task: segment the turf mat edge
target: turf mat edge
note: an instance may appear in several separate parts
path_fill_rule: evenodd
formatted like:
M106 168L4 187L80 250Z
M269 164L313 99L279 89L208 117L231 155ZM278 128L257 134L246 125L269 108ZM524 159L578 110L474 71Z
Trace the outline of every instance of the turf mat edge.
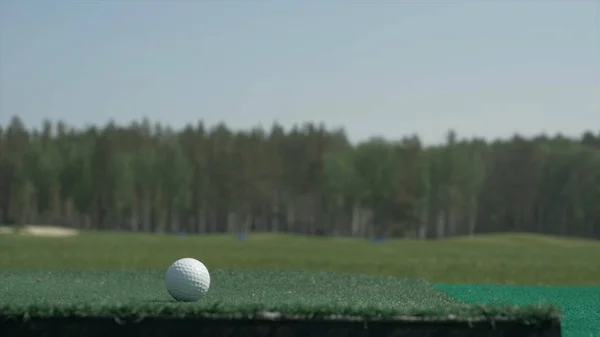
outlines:
M487 322L463 323L419 322L405 322L401 323L388 321L370 322L349 322L316 320L306 321L239 319L235 320L202 318L198 319L191 318L175 319L155 318L139 320L119 321L108 318L51 318L20 320L0 320L0 334L11 336L73 337L78 336L97 337L132 337L136 336L155 337L169 336L174 337L263 337L267 336L274 337L383 337L387 336L402 337L432 337L436 336L455 337L561 337L560 321L556 319L527 325L512 321L497 322L493 324Z
M20 306L10 306L0 305L0 318L7 319L55 318L65 317L84 318L89 317L106 318L117 317L140 318L201 318L234 319L293 320L313 320L350 321L354 320L369 321L441 321L448 322L511 321L530 324L561 318L561 312L557 307L551 304L543 304L516 306L498 306L473 304L453 305L442 308L416 308L388 309L361 307L350 308L328 307L309 307L292 304L271 308L258 305L232 308L182 306L177 303L169 303L159 307L153 306L136 306L134 311L130 305L81 305L50 307Z

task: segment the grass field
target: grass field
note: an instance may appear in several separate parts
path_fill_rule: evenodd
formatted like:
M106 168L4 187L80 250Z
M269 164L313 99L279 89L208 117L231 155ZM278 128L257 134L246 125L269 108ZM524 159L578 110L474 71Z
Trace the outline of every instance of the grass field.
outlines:
M211 312L225 313L276 310L299 314L398 315L463 315L470 318L490 314L511 315L530 320L556 314L546 303L556 304L564 311L563 336L597 336L595 327L600 325L600 242L529 235L492 235L436 241L392 240L377 244L364 240L341 238L313 238L288 235L252 234L243 242L232 236L214 235L182 237L171 235L105 233L83 233L76 237L52 238L0 233L0 276L3 286L0 290L0 310L18 315L26 312L41 315L69 315L132 311L148 315L153 313L181 315ZM190 305L172 302L164 288L164 270L175 260L182 257L195 257L205 262L213 277L210 293L202 301ZM528 307L514 307L514 305L533 305Z
M287 235L261 234L250 235L246 241L239 241L233 236L214 235L181 237L164 235L107 233L84 233L76 237L52 238L0 234L0 269L163 269L180 257L191 256L199 258L211 269L249 269L312 270L419 278L436 283L544 285L600 285L600 243L595 241L557 238L532 235L493 235L437 241L393 240L374 245L366 240L342 238L312 238Z

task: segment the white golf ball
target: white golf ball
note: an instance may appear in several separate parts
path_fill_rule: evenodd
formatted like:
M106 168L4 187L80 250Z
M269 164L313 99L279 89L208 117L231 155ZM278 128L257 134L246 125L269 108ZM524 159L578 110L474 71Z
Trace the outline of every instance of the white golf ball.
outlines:
M189 302L198 300L208 291L210 284L210 275L207 269L203 263L193 258L183 258L174 262L168 269L166 273L166 285L168 293L176 300Z

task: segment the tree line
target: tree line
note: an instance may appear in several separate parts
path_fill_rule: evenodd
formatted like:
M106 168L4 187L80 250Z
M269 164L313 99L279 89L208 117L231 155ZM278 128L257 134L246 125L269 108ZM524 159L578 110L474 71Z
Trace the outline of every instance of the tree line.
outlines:
M587 132L577 139L560 136L514 137L504 140L460 139L450 130L444 145L424 146L416 134L396 141L376 138L352 145L342 129L329 131L325 126L309 123L286 130L275 123L270 129L232 130L222 124L208 129L202 122L177 130L145 120L121 127L112 123L77 130L61 122L46 121L39 129L27 129L17 116L9 124L0 128L0 224L48 224L84 229L186 233L271 231L317 235L338 235L364 237L416 237L424 239L497 232L530 232L569 236L600 238L600 132Z

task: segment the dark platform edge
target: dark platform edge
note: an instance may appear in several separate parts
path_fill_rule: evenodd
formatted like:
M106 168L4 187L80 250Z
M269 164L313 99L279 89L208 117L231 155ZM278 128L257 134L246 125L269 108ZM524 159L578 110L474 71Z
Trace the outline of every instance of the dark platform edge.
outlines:
M185 317L181 318L137 317L126 318L112 317L8 317L0 314L0 336L23 337L104 337L108 336L119 337L248 337L364 337L448 337L459 336L498 337L502 336L523 337L561 337L561 325L558 317L527 324L521 321L504 318L500 319L489 318L469 321L460 320L433 320L410 318L390 320L348 319L265 319L204 317L196 318Z

